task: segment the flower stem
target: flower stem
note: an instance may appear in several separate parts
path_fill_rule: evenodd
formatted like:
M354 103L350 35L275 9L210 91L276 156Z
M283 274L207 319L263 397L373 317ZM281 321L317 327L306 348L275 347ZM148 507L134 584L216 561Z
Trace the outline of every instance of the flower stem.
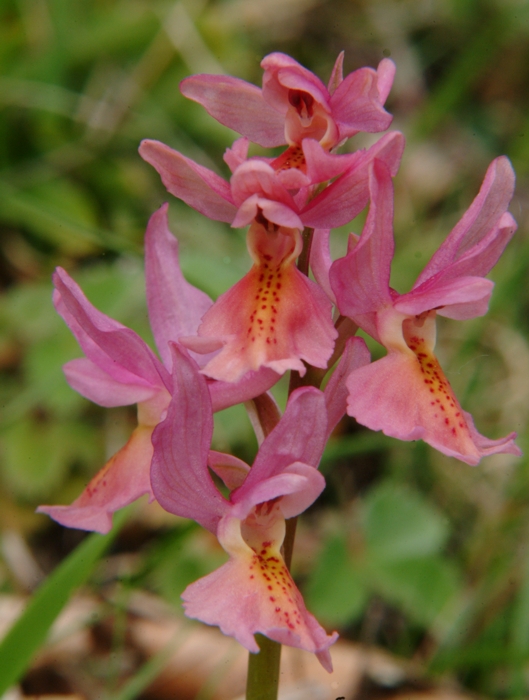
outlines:
M308 277L309 271L310 254L314 229L306 227L302 233L303 243L303 247L302 251L299 256L297 265L299 270Z
M281 646L280 644L267 638L257 633L255 637L260 648L260 652L256 654L250 652L249 656L248 671L246 693L246 700L276 700L278 691L280 666Z

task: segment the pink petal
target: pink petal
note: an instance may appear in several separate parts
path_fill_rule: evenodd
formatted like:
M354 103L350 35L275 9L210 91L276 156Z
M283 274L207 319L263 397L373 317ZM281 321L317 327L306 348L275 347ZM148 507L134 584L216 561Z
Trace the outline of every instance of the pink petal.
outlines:
M337 58L335 63L329 80L328 87L329 94L332 95L343 80L343 71L344 51L341 51Z
M231 491L241 486L250 470L250 466L243 461L229 454L219 452L210 450L208 456L208 466L215 472L228 488Z
M379 94L379 98L382 105L385 103L391 89L396 71L396 67L394 62L388 58L384 58L379 64L377 68L377 86Z
M199 335L219 339L225 343L224 347L202 370L208 376L219 380L236 382L249 371L267 367L282 375L287 369L295 369L305 374L305 368L301 360L318 367L324 367L332 353L336 333L331 318L331 304L322 290L314 283L297 270L293 264L268 270L266 284L270 283L270 298L266 296L261 278L264 274L260 266L255 265L249 273L233 287L218 298L214 305L205 315L199 330Z
M377 72L370 68L361 68L346 76L332 96L330 101L332 117L338 125L341 139L347 138L360 131L374 133L386 130L391 124L392 116L384 110L379 93ZM387 84L382 85L386 88Z
M369 212L360 241L345 257L334 262L330 271L330 282L336 297L340 313L359 322L357 317L378 312L380 308L391 303L389 284L391 263L394 249L393 234L393 190L390 172L381 162L375 161L369 182L371 201ZM369 333L373 332L377 335L371 323L369 328L362 327Z
M323 105L328 105L329 95L327 90L319 78L288 55L277 52L268 55L261 61L261 66L264 70L263 81L263 98L282 114L286 114L289 107L288 94L289 90L298 90L309 93L317 102Z
M192 351L195 353L204 355L213 353L222 347L222 342L211 338L202 338L198 336L183 336L179 338L179 344Z
M164 184L170 193L179 198L198 211L212 219L231 223L236 213L236 209L232 199L228 183L212 171L200 165L158 141L144 140L140 145L139 152L143 159L154 167L160 175Z
M295 462L286 468L282 475L276 477L272 477L270 481L282 479L292 479L288 488L282 489L283 493L278 503L281 511L285 519L289 519L298 515L305 511L311 505L312 505L325 488L325 480L321 473L314 467L300 462ZM298 485L297 488L293 488L297 480Z
M233 143L232 148L227 148L223 158L230 169L232 173L248 158L249 139L244 137L238 139Z
M274 169L267 163L261 160L255 159L251 159L246 161L239 166L232 176L230 181L233 200L236 206L241 206L252 194L257 194L264 198L282 203L294 209L292 197L278 181Z
M344 225L356 217L366 205L368 201L367 171L363 169L357 170L355 169L342 175L313 199L309 203L301 212L301 219L304 225L314 228L333 228Z
M512 216L507 212L501 216L497 226L495 226L477 243L464 253L452 263L441 269L434 275L426 279L420 284L416 283L412 292L420 291L447 283L447 281L470 275L475 276L485 276L497 262L506 246L516 231L517 226Z
M424 312L442 307L441 311L447 311L450 316L450 307L456 305L458 309L458 317L461 318L461 313L464 313L463 309L467 307L480 312L474 315L483 315L487 312L488 306L494 283L481 277L460 277L444 283L429 286L425 284L420 288L409 293L398 297L393 306L396 311L411 316L419 315ZM464 314L465 318L473 318Z
M149 494L151 501L154 497L150 486L149 471L153 450L151 442L152 427L138 426L125 446L115 454L90 482L81 495L69 506L40 506L36 512L45 513L64 526L103 533L109 532L112 526L112 514L145 494Z
M101 406L111 407L131 405L145 401L151 398L160 390L132 375L130 382L117 381L87 358L78 358L67 363L62 367L67 380L72 388L86 398Z
M153 434L154 453L151 470L152 488L156 498L165 510L177 515L193 519L215 533L219 519L226 511L228 504L216 488L208 471L207 463L213 428L211 401L205 378L200 374L197 365L177 346L172 344L173 358L173 376L174 382L173 397L168 409L166 419L157 426Z
M381 430L387 435L403 440L423 440L446 455L455 457L473 466L487 453L481 440L487 441L473 430L459 404L435 357L426 353L422 358L411 352L401 352L395 351L380 360L352 372L347 381L349 392L348 413L360 423L374 430ZM495 451L513 453L512 435L503 440L489 443Z
M285 189L293 191L310 186L311 182L310 178L301 170L294 167L286 167L283 169L276 170L276 178ZM303 198L303 205L307 199ZM294 195L293 199L296 203L296 198Z
M250 651L258 653L259 649L253 634L260 633L281 643L300 648L318 654L322 664L330 672L332 668L328 647L337 639L337 633L328 636L307 609L283 561L279 550L284 534L273 533L274 537L267 533L267 541L259 542L258 554L249 547L241 537L239 520L228 517L222 520L219 529L219 539L230 555L230 560L218 570L187 587L182 596L187 616L219 627L224 634L231 636Z
M348 390L346 384L347 377L355 370L369 364L370 360L370 353L364 340L359 337L353 337L348 340L343 354L338 364L326 386L324 392L328 423L327 428L327 438L329 437L336 426L346 413L347 407Z
M383 137L372 147L355 158L354 165L340 177L327 187L302 210L301 217L305 225L317 228L337 227L347 223L357 216L367 203L369 198L368 170L375 158L382 161L393 175L397 172L404 145L404 139L399 132L393 132Z
M505 213L513 194L515 177L510 162L504 155L493 161L489 167L479 193L467 211L432 258L419 277L415 286L422 284L425 280L452 264L483 239L493 229L498 226L501 218Z
M360 151L350 154L337 155L330 153L320 145L320 143L314 139L305 138L302 142L302 147L306 163L306 171L311 183L318 183L330 180L342 174L350 168L356 167L362 160L362 156L364 152Z
M307 509L317 498L325 488L325 479L316 468L300 462L294 462L277 474L254 483L253 488L239 489L231 495L231 500L234 505L230 512L233 517L243 520L247 517L254 506L271 502L279 498L278 505L285 519L295 517Z
M242 227L251 223L258 215L261 209L262 216L270 222L288 228L303 229L303 223L295 210L296 208L293 200L287 204L265 198L258 194L252 194L240 207L232 224L234 228Z
M316 281L325 292L331 301L335 304L336 298L331 286L329 276L329 272L332 262L329 246L330 229L315 229L314 231L310 253L310 267Z
M169 231L167 219L168 204L165 204L150 218L145 237L145 265L148 309L150 322L159 352L167 368L170 369L171 355L169 342L176 341L179 337L196 334L201 318L213 303L207 295L186 281L180 269L178 253L178 241Z
M476 429L471 414L463 412L470 432L473 440L477 447L481 456L486 456L499 453L504 454L512 454L517 456L521 456L522 452L518 446L513 443L518 434L513 432L502 438L496 440L492 440L480 434Z
M212 116L221 123L248 138L252 141L266 148L278 146L285 143L284 128L284 118L264 100L260 89L253 85L237 78L213 75L196 75L183 80L180 86L182 93L187 97L201 104L208 112Z
M243 403L252 399L262 394L267 391L279 381L280 375L268 368L264 367L256 371L252 371L243 376L239 381L234 383L214 380L208 382L213 409L216 412L239 403Z
M327 433L327 424L324 395L320 391L312 387L302 387L293 392L289 399L285 412L277 425L262 443L248 477L237 493L232 495L235 500L246 499L257 483L283 472L293 462L302 462L317 468L324 450Z
M376 158L384 163L393 177L396 175L399 169L401 160L405 145L405 139L402 133L397 131L393 131L378 139L378 141L366 151L364 157L368 163Z
M144 384L156 389L163 388L168 379L166 370L143 340L133 331L123 326L99 311L87 300L79 286L61 268L57 268L53 278L56 289L54 295L54 303L58 312L63 318L75 336L84 352L91 361L117 382L128 384Z

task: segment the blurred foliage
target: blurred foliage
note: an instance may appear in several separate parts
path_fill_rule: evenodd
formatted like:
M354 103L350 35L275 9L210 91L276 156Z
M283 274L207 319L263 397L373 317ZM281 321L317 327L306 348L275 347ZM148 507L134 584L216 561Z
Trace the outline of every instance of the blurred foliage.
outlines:
M157 138L226 175L222 154L235 136L178 93L179 80L194 72L226 72L259 84L261 56L276 50L287 52L326 80L338 52L344 49L346 72L391 55L398 72L387 106L409 142L396 183L396 257L392 284L403 293L474 197L489 162L502 152L511 157L519 178L512 210L520 230L492 276L497 285L487 317L469 322L439 321L439 356L454 389L484 435L495 437L517 429L523 449L529 409L529 237L529 5L523 0L127 0L5 0L0 6L0 460L0 527L22 531L42 562L57 561L57 527L31 512L39 502L69 502L108 456L125 441L135 418L130 409L100 410L69 390L60 366L80 352L52 306L50 277L55 265L66 267L97 306L150 339L143 291L142 238L149 215L168 197L155 172L138 158L137 147L142 137ZM474 469L436 453L422 444L401 444L343 420L330 443L322 464L329 488L302 523L294 570L312 609L327 625L354 639L383 646L427 664L432 673L451 673L470 689L491 697L526 697L529 691L529 465L526 458L492 457ZM140 560L127 585L152 589L175 603L186 584L216 566L223 554L201 529L141 510ZM171 228L180 241L182 265L188 279L216 297L249 268L243 233L206 219L176 200L170 201ZM243 411L237 408L216 417L215 445L251 460L256 444ZM2 590L21 587L6 558L0 577ZM362 218L335 234L331 245L343 255L345 232L361 229ZM347 147L358 148L374 138L357 136Z

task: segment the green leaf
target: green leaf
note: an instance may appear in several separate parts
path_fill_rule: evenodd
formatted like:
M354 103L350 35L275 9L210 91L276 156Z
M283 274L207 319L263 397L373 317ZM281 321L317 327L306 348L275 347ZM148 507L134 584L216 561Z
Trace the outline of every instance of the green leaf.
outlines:
M310 577L304 591L309 609L320 619L331 625L344 626L357 618L361 614L367 599L367 592L361 577L358 566L351 559L344 536L333 536L326 544Z
M67 434L61 423L41 423L31 418L10 425L3 433L4 451L4 463L2 471L2 479L7 486L16 496L28 499L38 499L46 497L61 482L66 471L68 457L65 440Z
M456 595L459 590L459 578L457 570L451 563L437 556L406 560L383 565L374 565L372 572L373 584L385 598L403 608L414 621L427 626L431 624Z
M399 485L391 483L384 483L369 493L364 503L362 515L363 527L370 556L382 562L389 562L418 557L438 552L445 542L448 535L448 527L446 518L424 498L418 493Z
M36 591L25 610L0 644L0 696L12 685L18 681L24 673L38 649L43 645L51 626L67 602L73 591L86 581L99 559L109 547L125 522L130 510L125 509L114 517L114 526L111 532L106 535L93 534L86 538L79 547L65 559Z
M179 611L181 607L180 595L188 585L206 575L225 563L226 555L211 534L199 529L193 522L181 527L176 528L159 542L152 555L148 567L152 569L149 575L149 584L154 590L176 606Z

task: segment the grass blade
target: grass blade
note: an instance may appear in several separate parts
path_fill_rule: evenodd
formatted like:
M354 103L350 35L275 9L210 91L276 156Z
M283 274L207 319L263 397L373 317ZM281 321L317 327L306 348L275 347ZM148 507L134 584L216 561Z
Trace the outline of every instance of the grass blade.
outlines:
M67 602L74 590L86 581L98 561L111 544L126 520L130 509L125 509L115 516L113 530L105 535L93 534L88 537L59 565L34 594L25 610L0 644L0 696L23 675L34 655L43 644L53 623Z

